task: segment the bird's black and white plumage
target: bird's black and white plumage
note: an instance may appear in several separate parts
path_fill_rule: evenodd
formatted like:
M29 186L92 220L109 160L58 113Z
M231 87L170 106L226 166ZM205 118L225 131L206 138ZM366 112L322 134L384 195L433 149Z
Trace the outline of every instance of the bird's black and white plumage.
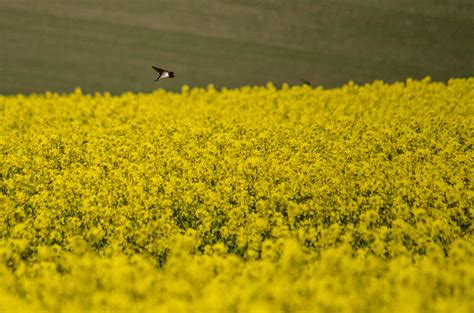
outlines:
M174 72L173 72L166 70L153 66L151 67L157 71L159 75L158 76L155 80L155 82L159 80L161 80L167 78L173 78L174 76Z

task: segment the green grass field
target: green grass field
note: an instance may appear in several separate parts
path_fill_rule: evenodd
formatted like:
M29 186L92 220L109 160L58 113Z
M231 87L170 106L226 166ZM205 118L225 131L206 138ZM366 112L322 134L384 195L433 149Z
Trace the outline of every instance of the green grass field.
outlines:
M212 82L217 86L235 87L248 84L263 84L267 82L298 84L301 77L318 85L330 87L352 80L361 83L381 79L387 81L402 80L409 76L418 78L430 75L436 80L445 80L450 77L472 76L474 67L474 45L472 39L474 4L471 0L436 1L421 0L414 4L409 1L346 0L238 1L162 1L140 0L132 2L124 0L104 1L81 0L73 2L67 1L0 0L0 94L39 92L47 90L69 91L78 86L87 91L149 91L159 87L177 91L181 85L202 86ZM154 75L152 63L176 71L176 79L153 84Z

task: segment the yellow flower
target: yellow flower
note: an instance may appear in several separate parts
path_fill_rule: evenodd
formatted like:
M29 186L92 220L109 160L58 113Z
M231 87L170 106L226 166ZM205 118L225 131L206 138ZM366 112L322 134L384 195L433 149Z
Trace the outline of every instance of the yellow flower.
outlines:
M274 84L228 89L182 87L181 94L158 90L149 94L128 92L116 97L107 92L90 95L78 88L69 94L52 93L8 96L0 95L0 312L388 312L401 311L472 312L473 255L472 234L472 158L474 78L450 79L446 85L427 78L389 84L379 81L361 86L351 82L339 88L327 89L284 85L279 90Z

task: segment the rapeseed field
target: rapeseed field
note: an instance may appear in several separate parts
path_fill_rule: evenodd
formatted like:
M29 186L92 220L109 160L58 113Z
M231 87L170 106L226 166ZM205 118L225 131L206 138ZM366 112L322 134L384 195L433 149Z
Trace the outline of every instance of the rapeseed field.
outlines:
M21 312L474 312L473 184L473 140L474 78L452 79L447 83L432 82L428 78L388 84L379 81L361 86L351 82L337 89L327 89L285 85L216 90L212 85L205 89L183 87L179 94L158 90L149 94L83 94L79 88L67 95L52 93L0 97L0 313Z

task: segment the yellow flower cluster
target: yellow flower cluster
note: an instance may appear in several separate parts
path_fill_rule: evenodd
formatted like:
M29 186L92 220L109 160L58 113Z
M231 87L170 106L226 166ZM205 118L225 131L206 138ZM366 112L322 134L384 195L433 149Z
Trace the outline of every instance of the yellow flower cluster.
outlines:
M237 90L183 87L180 94L158 90L150 94L83 94L80 89L66 95L51 93L0 97L0 312L446 312L474 312L473 178L474 78L451 79L446 85L428 79L387 84L380 81L361 86L352 83L330 90L305 86L282 86L244 87Z

